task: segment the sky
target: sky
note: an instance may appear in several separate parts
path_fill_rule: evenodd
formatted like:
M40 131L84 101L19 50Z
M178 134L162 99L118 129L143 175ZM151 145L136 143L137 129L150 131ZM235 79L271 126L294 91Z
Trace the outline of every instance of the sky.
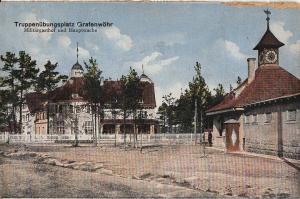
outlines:
M10 3L2 2L0 6L0 54L10 51L17 53L21 50L26 50L37 62L38 66L42 69L47 60L58 63L58 69L61 73L69 75L71 68L76 61L76 42L79 42L79 61L81 65L91 57L96 59L103 73L104 78L110 78L115 80L128 73L130 65L141 75L143 63L145 74L153 80L155 87L157 105L161 104L162 96L171 92L176 97L180 96L181 91L187 88L188 82L192 80L194 73L194 66L197 61L202 65L202 73L211 91L220 83L224 85L227 92L231 83L235 87L238 75L243 79L247 78L247 58L252 57L257 58L257 52L252 50L261 38L266 29L266 16L263 11L266 7L233 7L218 3L42 3ZM270 27L275 36L286 45L280 48L279 62L282 67L300 79L300 20L300 10L294 9L271 9L271 16ZM23 28L16 27L15 22L44 22L109 22L114 24L110 27L97 28L97 32L89 33L56 32L52 33L32 33L24 32Z

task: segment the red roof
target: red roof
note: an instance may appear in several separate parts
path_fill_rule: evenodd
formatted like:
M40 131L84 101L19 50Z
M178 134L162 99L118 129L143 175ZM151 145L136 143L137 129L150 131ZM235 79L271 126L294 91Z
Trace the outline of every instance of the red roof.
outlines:
M270 28L268 28L263 36L259 42L254 48L253 50L259 50L265 48L278 48L284 45L283 43L279 41L269 29Z
M242 92L241 92L239 96L235 97L233 93L228 94L222 102L211 108L206 112L211 112L240 107L242 107L248 104L254 103L275 98L287 96L294 94L300 93L300 80L279 66L274 64L269 64L267 65L263 65L258 68L255 73L255 78L250 84L246 85Z
M33 93L29 93L25 95L25 99L29 110L32 114L33 113L37 111L41 110L45 107L43 105L47 100L46 95L41 93L35 92Z
M156 107L155 94L154 89L154 85L153 83L145 82L141 82L142 90L143 105L147 107ZM109 103L111 97L114 95L118 96L119 95L122 93L122 86L120 81L104 81L103 87L104 91L104 102L108 102Z
M55 102L60 101L64 101L71 100L73 99L72 94L77 94L80 96L84 96L84 90L83 88L85 81L83 77L71 77L63 86L56 88L52 93L51 91L50 97L51 101Z
M84 87L85 81L84 77L73 77L66 82L63 86L57 88L53 91L49 93L49 100L53 102L67 101L84 100L86 99L86 95L84 91ZM112 95L120 95L122 90L120 81L105 81L102 87L104 92L104 103L110 103ZM154 83L145 82L141 82L143 91L143 98L144 106L154 108L156 105L154 87ZM34 112L38 109L41 109L43 102L46 102L46 94L34 93L29 93L26 97L26 101L28 105L30 112ZM72 94L77 94L80 96L74 100L74 95L73 97Z

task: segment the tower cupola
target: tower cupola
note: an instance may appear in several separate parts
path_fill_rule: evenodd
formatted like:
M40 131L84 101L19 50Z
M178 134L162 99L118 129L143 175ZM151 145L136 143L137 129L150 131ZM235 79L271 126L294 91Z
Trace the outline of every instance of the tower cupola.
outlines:
M146 74L145 76L143 64L142 66L142 73L140 77L140 81L142 82L146 82L153 83L153 82Z
M274 64L279 65L279 48L283 46L284 44L277 39L271 31L269 25L270 18L271 12L268 10L264 10L264 11L267 16L266 21L267 19L267 29L263 36L256 46L255 46L253 50L258 50L258 66L266 64Z
M82 66L79 64L78 59L78 41L77 43L77 62L72 66L71 73L70 77L72 78L73 77L83 77L83 71L84 71Z

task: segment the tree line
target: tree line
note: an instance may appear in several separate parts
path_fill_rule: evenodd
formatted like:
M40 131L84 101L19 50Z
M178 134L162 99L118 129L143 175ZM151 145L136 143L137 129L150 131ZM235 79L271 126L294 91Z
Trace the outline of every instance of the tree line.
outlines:
M191 133L196 128L197 133L203 132L204 128L211 126L211 120L206 116L205 111L209 108L219 103L223 100L225 96L225 92L224 88L222 84L218 84L218 86L212 90L213 92L209 90L208 86L201 72L201 64L197 61L194 67L195 74L192 80L188 83L188 87L185 91L181 93L180 97L177 99L174 98L172 93L163 96L163 100L162 105L158 108L158 112L161 126L161 133L171 133L175 131L174 126L176 126L176 132L187 133Z

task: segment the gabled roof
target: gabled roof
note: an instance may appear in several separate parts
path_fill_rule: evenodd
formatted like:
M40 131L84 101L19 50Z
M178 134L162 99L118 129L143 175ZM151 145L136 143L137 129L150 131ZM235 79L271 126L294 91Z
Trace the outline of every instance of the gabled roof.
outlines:
M284 45L284 43L280 42L274 35L270 30L268 27L265 33L259 42L254 48L253 50L259 50L265 48L278 48Z
M31 113L35 113L36 112L44 109L44 102L45 104L47 100L46 95L47 94L37 93L39 92L35 92L33 93L29 93L25 95L25 99L29 110Z
M49 101L53 102L74 101L86 101L86 94L84 88L85 81L84 77L72 77L63 85L57 88L53 91L49 93ZM112 95L117 95L117 98L122 92L122 86L120 81L104 81L102 86L104 94L103 93L104 98L103 99L104 103L110 103ZM146 107L156 107L155 95L154 88L154 84L147 82L141 82L142 89L143 105ZM26 101L28 105L30 112L34 112L39 109L43 108L42 106L46 101L46 94L42 94L34 92L35 93L30 93L26 95ZM78 94L75 99L73 94Z
M300 92L300 80L279 66L274 64L270 64L266 65L263 65L258 68L255 73L255 79L242 90L239 96L235 97L233 92L227 95L223 101L210 109L206 112L213 112L228 109L243 107L249 104L270 99L292 95Z
M62 86L55 89L50 95L50 100L54 102L60 101L64 101L73 100L73 98L72 94L77 94L80 96L84 97L84 91L83 86L84 88L85 81L84 77L72 77Z
M154 85L153 83L145 82L141 82L142 90L143 105L149 107L156 107L156 102L155 98ZM104 81L103 87L104 91L104 102L105 102L109 103L110 99L113 96L111 95L115 95L118 97L122 92L122 86L120 81Z

